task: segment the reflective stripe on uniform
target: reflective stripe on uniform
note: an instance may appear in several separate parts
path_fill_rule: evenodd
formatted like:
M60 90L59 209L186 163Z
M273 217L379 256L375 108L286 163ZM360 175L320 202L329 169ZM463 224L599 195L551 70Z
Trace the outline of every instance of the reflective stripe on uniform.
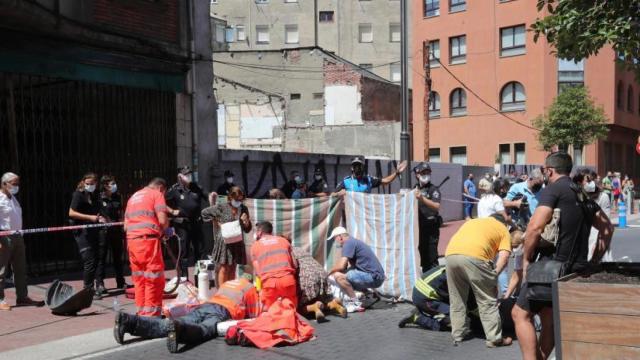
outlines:
M132 277L137 276L144 276L144 271L133 271L131 274Z
M137 210L125 214L125 218L128 219L129 219L140 216L154 217L155 215L156 214L152 211L146 210Z
M278 269L287 267L291 264L287 261L282 261L284 262L280 262L264 266L265 267L260 267L260 273L264 273Z
M289 251L285 249L278 249L274 250L271 250L264 253L258 256L256 260L259 261L260 261L268 257L281 254L286 255L290 254L289 253Z
M155 230L160 231L160 229L156 224L143 222L144 223L140 223L132 225L127 226L126 230L129 231L146 228L149 228Z
M159 205L154 207L154 209L157 211L165 211L167 210L167 206L165 205Z
M445 270L444 266L443 268L438 270L434 272L424 279L417 279L415 286L419 292L423 294L426 297L430 299L438 300L439 297L436 291L429 283L440 276Z
M163 272L144 272L144 277L150 279L155 279L160 278L163 274Z

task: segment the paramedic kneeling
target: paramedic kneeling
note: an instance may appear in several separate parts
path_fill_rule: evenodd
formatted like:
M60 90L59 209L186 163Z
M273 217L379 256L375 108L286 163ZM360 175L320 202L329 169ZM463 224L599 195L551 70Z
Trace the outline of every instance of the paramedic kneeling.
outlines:
M354 290L365 291L370 288L373 289L380 287L385 279L384 269L375 254L368 245L361 241L350 236L344 227L335 227L327 241L334 239L342 249L342 256L330 273L343 291L351 298L345 302L345 306L348 312L364 311L362 304L357 298Z

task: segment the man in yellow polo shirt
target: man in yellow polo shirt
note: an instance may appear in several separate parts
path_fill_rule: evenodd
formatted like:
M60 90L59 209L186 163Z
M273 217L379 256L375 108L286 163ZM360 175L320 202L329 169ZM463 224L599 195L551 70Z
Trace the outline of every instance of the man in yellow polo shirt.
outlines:
M512 339L502 337L501 321L497 301L497 276L506 267L511 249L511 237L509 233L507 221L500 214L494 214L489 217L469 220L453 235L446 249L446 270L450 302L450 313L453 341L456 346L472 332L468 328L466 303L471 289L476 299L480 317L485 334L487 347L506 346L511 345ZM492 263L498 254L497 265Z

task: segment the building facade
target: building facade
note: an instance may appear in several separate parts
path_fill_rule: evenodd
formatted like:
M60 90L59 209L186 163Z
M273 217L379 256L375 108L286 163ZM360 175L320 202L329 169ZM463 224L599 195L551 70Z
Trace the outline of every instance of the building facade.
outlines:
M211 2L211 15L224 19L228 22L228 30L229 51L270 50L313 46L318 46L363 67L388 80L395 82L400 82L400 1L396 0L215 0Z
M229 149L255 149L306 153L363 155L376 158L397 159L399 155L400 111L400 87L331 53L317 47L305 47L277 50L214 52L215 79L214 83L215 95L218 102L219 147Z
M638 175L640 169L634 149L640 129L640 86L634 79L633 74L619 69L615 62L616 56L611 48L603 48L598 55L577 63L558 59L552 53L552 49L543 38L534 43L533 34L527 30L536 19L545 14L536 12L536 0L491 1L436 0L414 1L416 6L412 12L413 37L412 48L421 50L415 51L414 63L423 65L423 42L428 41L431 85L428 107L425 112L425 85L413 86L414 102L413 148L414 159L428 159L435 162L454 162L472 165L490 165L495 163L520 164L542 164L546 154L536 139L537 133L532 124L532 120L544 113L564 86L584 85L588 88L597 106L602 106L611 126L607 139L584 147L571 149L575 164L596 166L599 171L616 170ZM414 84L424 84L425 70L419 65L413 75ZM429 113L429 121L425 122L425 113Z

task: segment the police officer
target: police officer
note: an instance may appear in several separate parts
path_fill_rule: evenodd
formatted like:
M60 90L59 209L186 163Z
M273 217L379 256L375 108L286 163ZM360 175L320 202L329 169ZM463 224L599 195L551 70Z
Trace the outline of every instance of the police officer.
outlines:
M346 191L370 193L373 188L376 188L382 185L388 185L399 175L403 172L407 165L407 161L401 162L395 172L381 179L364 173L364 159L361 157L355 157L352 161L351 166L352 174L346 177L337 185L336 190L337 193L344 193L343 190Z
M328 189L328 185L324 178L323 173L321 168L317 167L314 171L314 180L308 189L308 197L318 197L327 196L329 192Z
M428 163L422 162L413 169L418 182L415 188L415 193L419 203L419 249L422 271L425 272L431 268L438 265L438 252L439 230L442 220L438 212L440 207L441 194L439 188L431 183L431 169Z
M166 203L172 216L171 220L171 224L180 240L180 244L183 254L180 266L182 276L188 276L188 262L190 254L190 246L193 246L193 252L195 260L199 260L205 257L202 250L204 244L202 244L201 220L200 216L201 210L201 203L203 200L208 201L202 190L193 180L192 170L189 166L185 166L179 169L178 178L178 182L171 187L165 194Z
M232 187L236 186L234 183L234 175L230 170L226 170L224 173L225 182L218 187L216 191L218 195L223 196L227 196L229 192L229 191Z

